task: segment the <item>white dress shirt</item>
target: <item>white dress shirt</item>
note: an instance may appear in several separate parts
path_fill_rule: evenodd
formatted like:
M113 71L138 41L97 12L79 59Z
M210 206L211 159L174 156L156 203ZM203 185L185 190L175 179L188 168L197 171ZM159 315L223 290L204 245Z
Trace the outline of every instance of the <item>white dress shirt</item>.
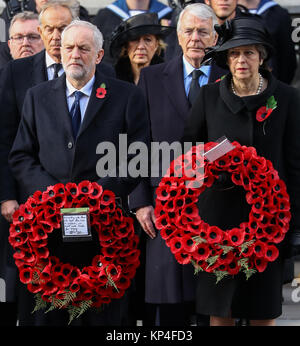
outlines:
M45 52L46 60L46 66L47 70L48 80L52 80L54 77L54 64L56 64L56 63L47 52ZM61 76L64 72L63 68L61 66L61 68L58 72L58 76Z

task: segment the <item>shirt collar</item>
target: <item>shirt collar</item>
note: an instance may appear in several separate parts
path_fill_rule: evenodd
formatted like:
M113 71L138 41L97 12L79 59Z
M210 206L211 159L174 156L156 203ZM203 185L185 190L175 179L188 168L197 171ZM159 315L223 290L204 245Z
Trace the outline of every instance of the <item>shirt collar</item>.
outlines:
M90 97L90 96L92 92L93 86L95 79L95 75L93 75L93 77L78 91L80 91L86 96ZM66 79L66 83L67 97L71 96L77 89L73 87L71 83L69 82L67 78Z
M53 59L48 53L46 50L45 54L46 58L46 66L47 68L53 65L53 64L57 64L56 63Z
M189 63L183 55L183 61L184 79L185 79L192 73L195 68ZM206 77L209 77L210 67L209 65L202 65L204 66L200 66L199 70L201 70Z

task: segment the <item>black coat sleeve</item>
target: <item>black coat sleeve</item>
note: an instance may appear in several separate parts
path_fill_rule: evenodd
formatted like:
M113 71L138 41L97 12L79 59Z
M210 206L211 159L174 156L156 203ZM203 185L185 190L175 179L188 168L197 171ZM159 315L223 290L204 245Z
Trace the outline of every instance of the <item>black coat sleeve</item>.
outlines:
M149 176L147 177L143 177L138 185L130 195L129 198L129 205L131 210L136 210L139 208L152 205L153 204L152 199L152 194L151 189L150 178ZM147 90L146 83L143 71L142 70L140 77L138 85L139 87L142 91L146 99L147 100ZM147 113L148 121L150 129L149 128L150 135L151 137L151 122L149 118L149 110ZM150 156L150 152L149 154L148 167L150 168L151 163ZM148 103L147 101L147 103L147 109L149 109Z
M30 88L25 97L21 121L12 149L9 156L9 161L11 169L18 183L21 187L24 195L28 197L36 191L39 190L43 191L49 186L59 182L55 178L45 171L41 164L38 156L39 150L39 144L35 129L35 117L38 113L34 106L33 93Z
M286 179L288 191L290 197L292 217L290 227L291 232L298 230L300 236L300 143L299 139L300 127L300 96L298 90L291 88L291 95L288 103L289 105L289 111L285 133L284 152L284 156L286 160L286 169L287 179Z
M136 173L146 167L142 167L146 162L148 158L149 146L150 139L149 132L149 124L147 116L144 95L137 87L133 87L128 97L128 100L125 111L125 126L124 131L127 136L127 141L128 147L127 156L122 160L118 162L117 172L117 177L108 176L99 179L98 183L102 185L105 189L109 189L119 196L128 196L134 189L140 181L141 176L134 176L132 173L132 169L136 171ZM136 146L142 148L141 151L133 149ZM120 174L121 170L123 172L127 171L126 174Z
M11 172L8 162L8 156L13 144L18 128L20 119L15 92L14 80L12 76L12 64L8 63L1 73L0 88L0 201L9 200L17 200L18 198L16 183Z

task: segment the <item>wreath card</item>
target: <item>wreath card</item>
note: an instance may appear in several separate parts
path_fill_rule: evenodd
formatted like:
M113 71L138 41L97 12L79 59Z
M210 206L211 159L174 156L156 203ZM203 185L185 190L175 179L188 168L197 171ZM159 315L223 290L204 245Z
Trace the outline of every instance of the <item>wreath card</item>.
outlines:
M85 241L91 241L92 239L91 231L90 227L89 208L61 208L62 220L61 222L62 226L62 234L64 242Z

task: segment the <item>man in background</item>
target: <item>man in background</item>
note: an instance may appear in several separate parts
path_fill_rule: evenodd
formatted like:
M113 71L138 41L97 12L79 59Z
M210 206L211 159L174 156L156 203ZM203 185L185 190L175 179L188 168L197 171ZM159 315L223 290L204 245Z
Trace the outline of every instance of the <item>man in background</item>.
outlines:
M27 57L35 54L41 51L45 47L38 31L39 22L38 19L38 15L32 12L26 11L17 14L13 18L10 25L9 32L9 37L8 44L11 55L13 59L17 59Z

